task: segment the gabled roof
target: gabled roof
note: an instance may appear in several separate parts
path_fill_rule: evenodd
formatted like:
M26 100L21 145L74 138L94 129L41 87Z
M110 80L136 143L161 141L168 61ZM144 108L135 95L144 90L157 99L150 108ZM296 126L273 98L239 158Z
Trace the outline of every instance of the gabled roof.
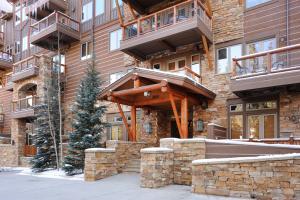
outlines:
M201 84L186 75L170 72L141 68L133 68L133 70L129 72L121 78L115 82L109 85L101 91L99 95L99 99L103 100L107 100L109 93L113 91L119 91L127 89L133 88L133 79L137 76L142 79L143 79L145 83L153 84L160 83L163 79L172 86L178 88L176 89L184 93L192 95L198 98L215 99L216 94Z

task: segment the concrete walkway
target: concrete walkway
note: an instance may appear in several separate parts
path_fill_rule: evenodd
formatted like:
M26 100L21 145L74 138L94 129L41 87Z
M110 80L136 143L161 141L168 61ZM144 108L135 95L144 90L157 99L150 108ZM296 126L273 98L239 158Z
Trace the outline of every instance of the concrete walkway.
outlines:
M135 173L127 173L118 175L95 182L87 182L76 180L53 179L36 177L32 176L18 175L17 172L0 172L0 199L7 200L32 200L36 199L47 200L201 200L213 200L230 199L226 198L211 196L206 196L191 194L189 186L184 186L174 185L158 189L147 189L139 187L139 175Z

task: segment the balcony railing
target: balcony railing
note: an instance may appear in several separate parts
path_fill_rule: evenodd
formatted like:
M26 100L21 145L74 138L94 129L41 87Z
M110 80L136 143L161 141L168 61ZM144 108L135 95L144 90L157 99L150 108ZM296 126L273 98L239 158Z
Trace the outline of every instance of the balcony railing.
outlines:
M30 96L32 97L28 97L20 99L17 100L12 102L12 111L15 112L21 111L24 110L33 109L34 106L38 105L39 101L39 98L36 96Z
M0 60L3 61L9 62L13 62L13 56L10 54L6 52L0 51Z
M32 34L35 35L47 29L51 26L55 24L59 24L64 26L65 28L78 32L80 31L80 23L77 21L71 18L67 15L58 11L54 12L47 17L31 25L32 30Z
M36 55L32 55L34 56L29 57L14 64L13 69L13 74L14 74L26 71L31 68L33 67L37 67L38 65L38 61L40 57L41 56Z
M12 71L11 73L9 73L5 75L4 86L7 91L12 91L13 89L12 75Z
M4 32L0 32L0 45L4 45Z
M190 68L186 66L185 67L178 69L169 71L174 73L177 74L184 75L199 83L202 83L202 78L199 74L195 72Z
M239 58L233 58L233 69L232 71L233 75L233 79L237 78L250 77L259 75L270 74L274 74L280 72L288 71L293 70L300 69L300 44L296 44L298 45L293 45L272 50L254 54L243 56Z
M178 24L190 19L197 15L207 27L210 31L212 28L212 24L211 17L209 17L209 13L206 7L202 4L200 0L189 0L184 2L183 2L155 13L145 16L133 21L128 23L124 25L123 30L123 40L126 40L137 37L141 35L155 31L169 26Z

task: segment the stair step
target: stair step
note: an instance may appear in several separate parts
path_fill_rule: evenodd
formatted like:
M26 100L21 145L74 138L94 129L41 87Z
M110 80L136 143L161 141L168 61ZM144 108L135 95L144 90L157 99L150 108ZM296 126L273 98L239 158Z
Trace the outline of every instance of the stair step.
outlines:
M141 164L140 159L132 159L134 160L130 160L126 165L123 171L124 172L133 172L140 173L140 166Z

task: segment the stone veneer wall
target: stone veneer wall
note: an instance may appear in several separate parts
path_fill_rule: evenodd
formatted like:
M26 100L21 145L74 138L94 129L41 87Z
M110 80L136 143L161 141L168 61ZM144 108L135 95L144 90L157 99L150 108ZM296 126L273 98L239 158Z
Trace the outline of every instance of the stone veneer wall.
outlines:
M94 181L108 177L117 174L116 153L115 155L116 150L115 149L95 148L91 148L93 149L89 149L85 150L85 160L84 177L85 181Z
M198 159L204 159L205 157L205 140L200 138L194 139L182 139L170 138L160 139L160 147L165 148L169 148L173 150L174 158L174 183L176 184L191 185L192 181L192 161Z
M121 173L128 162L129 161L132 159L140 159L141 157L141 155L140 150L150 145L145 144L147 143L141 142L134 142L124 141L110 140L106 142L106 148L113 149L115 149L115 153L117 168L118 173Z
M172 184L174 175L173 160L174 157L173 150L168 148L146 148L141 150L141 187L152 188L156 188Z
M13 146L9 144L0 144L0 167L11 167L18 166L18 157L16 156L17 154L17 150L16 146Z
M193 161L193 169L192 192L203 194L218 195L236 197L264 199L300 199L300 154L285 154L287 155L266 156L242 158L214 159L199 160Z

